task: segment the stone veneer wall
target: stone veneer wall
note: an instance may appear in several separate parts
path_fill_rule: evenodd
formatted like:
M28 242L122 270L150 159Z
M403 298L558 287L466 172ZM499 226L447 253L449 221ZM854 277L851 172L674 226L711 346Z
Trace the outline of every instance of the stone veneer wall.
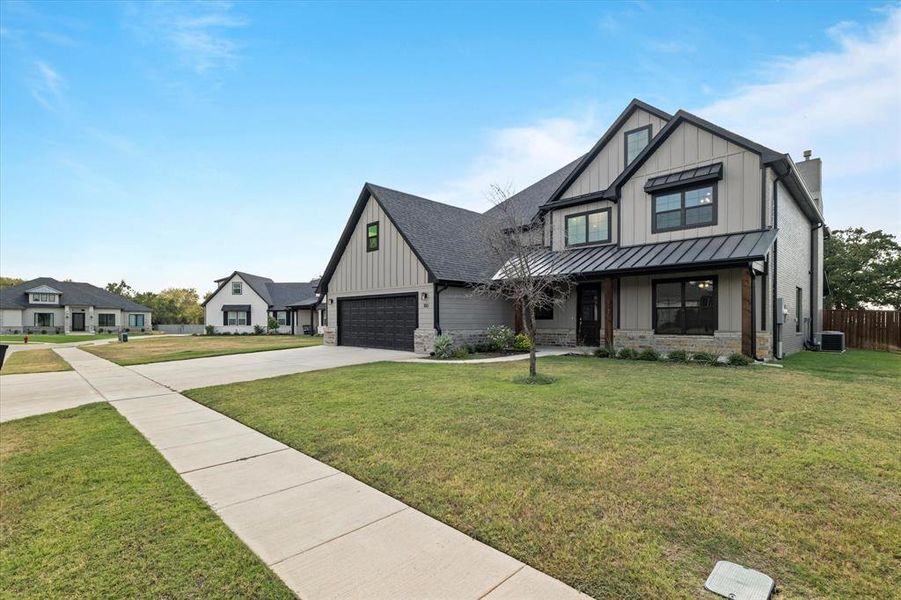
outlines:
M614 335L614 347L619 348L627 348L638 349L651 347L663 353L675 350L684 350L690 352L707 352L721 356L725 356L741 352L741 332L717 332L712 336L705 336L657 335L651 330L615 330ZM771 348L771 340L769 332L757 332L757 346L758 356L764 358L770 356Z
M322 329L323 341L323 345L333 346L337 346L337 341L336 328L329 326L323 326Z
M538 328L536 332L535 339L536 346L561 346L568 347L577 345L576 332L574 329L546 329Z
M433 351L434 343L437 333L434 328L419 328L414 331L414 352L424 354L429 354Z
M46 331L47 334L59 334L63 333L63 326L49 326L45 327L39 326L28 325L26 326L4 326L0 327L0 334L22 334L26 333L31 334L36 334L40 335L42 331Z

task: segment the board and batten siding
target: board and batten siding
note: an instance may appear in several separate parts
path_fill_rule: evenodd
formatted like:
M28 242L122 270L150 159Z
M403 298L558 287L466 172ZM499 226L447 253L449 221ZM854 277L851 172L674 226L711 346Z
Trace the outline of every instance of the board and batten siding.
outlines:
M622 212L621 245L626 246L656 242L662 242L761 229L761 214L762 178L760 157L755 153L687 122L683 122L621 188L620 207ZM723 179L717 182L717 220L716 225L652 234L653 206L652 195L644 192L644 185L649 178L719 162L723 162Z
M620 329L631 330L653 330L653 283L657 281L690 277L700 279L711 276L717 276L717 303L718 319L717 332L741 332L741 301L742 269L727 269L708 271L622 277L620 284ZM755 306L760 306L760 285L754 288ZM761 322L758 317L756 329L761 330Z
M396 294L415 292L418 296L419 315L418 328L434 328L433 310L431 306L433 287L426 269L375 199L370 195L328 284L328 322L330 327L338 326L337 303L339 298L369 295ZM379 250L367 253L367 225L373 222L379 222ZM427 299L422 299L423 291L428 295Z
M440 291L439 312L439 323L443 331L485 329L493 325L505 325L509 327L514 327L514 314L512 303L504 299L494 298L474 294L469 288L450 287Z
M551 235L552 241L552 249L556 251L560 251L564 249L566 240L565 227L566 217L570 215L588 212L603 209L610 209L610 243L617 243L617 206L613 203L609 201L598 201L564 208L552 211L550 217L552 231Z
M564 199L604 190L608 187L625 168L625 136L625 132L651 125L651 139L665 126L666 121L641 109L636 109L623 125L579 176L560 197Z

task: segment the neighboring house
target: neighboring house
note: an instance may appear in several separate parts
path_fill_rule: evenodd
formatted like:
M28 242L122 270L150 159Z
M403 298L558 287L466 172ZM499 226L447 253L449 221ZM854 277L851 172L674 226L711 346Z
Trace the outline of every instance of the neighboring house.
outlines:
M322 317L319 308L320 299L316 291L318 281L287 283L273 282L271 279L243 272L235 271L229 276L216 280L217 290L201 304L205 311L205 324L213 326L218 333L252 333L255 325L266 329L270 315L278 321L278 332L301 335L317 333Z
M681 110L673 115L634 99L587 154L506 200L508 207L534 215L529 229L535 240L536 268L548 263L571 278L572 286L560 305L539 314L537 344L637 347L654 347L661 351L683 349L724 354L740 352L762 358L797 351L815 340L820 329L823 288L822 251L825 228L822 213L819 158L795 164L789 155L772 150ZM325 343L429 351L436 335L443 331L462 343L478 339L491 324L515 325L515 308L508 303L471 294L471 286L501 275L502 264L492 259L483 231L494 223L499 207L478 213L366 183L317 289L328 296L328 326L324 327Z
M47 277L42 277L0 290L0 333L90 333L128 331L151 331L151 309L128 299L87 283L60 281Z

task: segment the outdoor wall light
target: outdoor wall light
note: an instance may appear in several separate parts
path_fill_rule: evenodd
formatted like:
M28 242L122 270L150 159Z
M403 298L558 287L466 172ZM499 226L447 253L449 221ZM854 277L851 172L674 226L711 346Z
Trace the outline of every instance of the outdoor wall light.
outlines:
M423 300L427 300L428 296L428 293L426 292L422 292L421 295L421 299Z
M334 304L334 299L332 298L333 299L329 299L329 304Z

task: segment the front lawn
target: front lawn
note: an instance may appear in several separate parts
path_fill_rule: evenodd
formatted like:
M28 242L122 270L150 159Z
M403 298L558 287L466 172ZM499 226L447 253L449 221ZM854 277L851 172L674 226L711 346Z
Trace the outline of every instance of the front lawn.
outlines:
M558 379L553 385L523 386L510 381L526 369L525 362L465 365L372 364L196 390L188 395L367 483L598 598L690 598L704 595L703 583L717 560L730 560L766 572L777 580L783 598L889 597L900 583L896 559L901 537L898 507L901 483L901 378L864 376L850 381L821 376L817 369L732 368L625 361L587 357L541 358L540 371ZM901 356L858 351L823 359L851 365L884 363L898 373Z
M115 342L109 344L81 347L86 351L124 366L216 356L313 346L321 344L323 338L314 336L268 335L249 335L245 336L171 336L143 339L134 339L126 343Z
M146 598L255 597L292 598L292 594L204 503L151 446L110 405L103 403L3 424L3 434L0 438L0 491L4 500L0 533L0 598Z
M118 336L112 334L81 335L73 334L69 335L61 334L36 335L28 334L29 343L64 343L89 341L114 338ZM0 335L0 343L24 343L24 335Z
M0 375L37 373L73 370L70 365L51 349L39 349L37 350L25 350L8 354L0 371Z

